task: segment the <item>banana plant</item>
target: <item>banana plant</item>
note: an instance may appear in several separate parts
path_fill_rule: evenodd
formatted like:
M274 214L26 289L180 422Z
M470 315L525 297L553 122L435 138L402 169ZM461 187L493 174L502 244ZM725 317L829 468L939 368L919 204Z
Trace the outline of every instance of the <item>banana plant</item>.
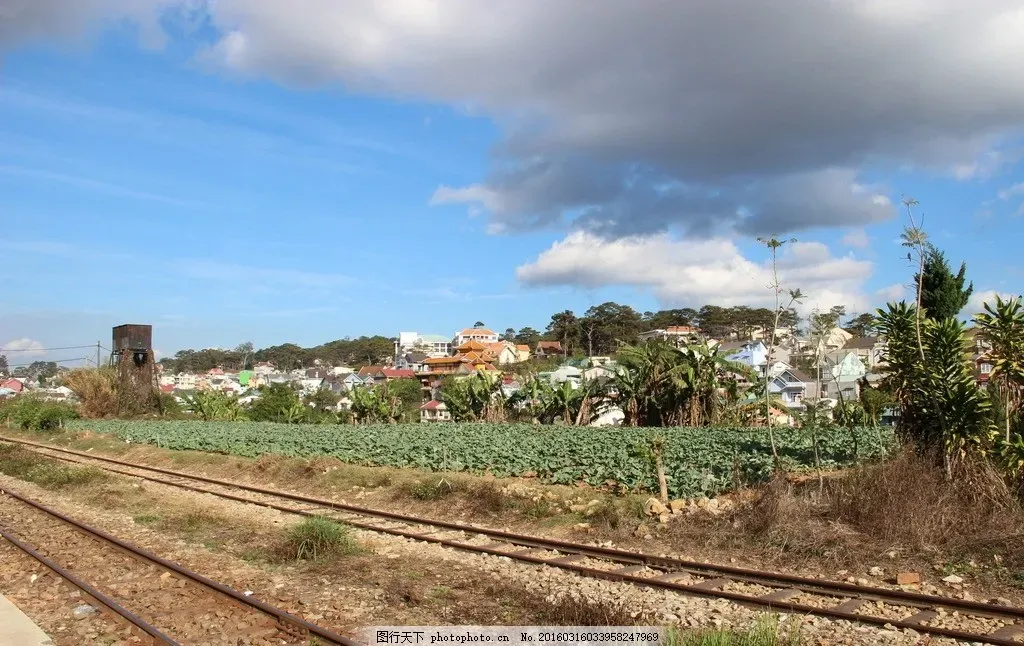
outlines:
M1024 307L1020 296L1005 300L996 294L994 304L985 303L983 312L973 318L979 330L980 337L992 346L987 355L993 366L989 378L991 382L999 384L999 392L1002 397L1003 422L1005 435L1004 442L1011 442L1011 429L1014 423L1019 421L1022 398L1024 391Z

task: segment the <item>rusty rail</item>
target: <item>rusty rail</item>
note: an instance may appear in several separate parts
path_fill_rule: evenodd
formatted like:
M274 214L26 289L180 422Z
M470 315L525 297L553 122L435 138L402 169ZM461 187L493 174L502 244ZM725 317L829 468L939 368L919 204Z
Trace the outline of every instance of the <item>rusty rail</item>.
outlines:
M0 489L0 493L11 497L71 526L84 533L129 553L140 560L147 561L167 570L171 571L192 582L229 598L234 601L263 613L286 625L296 627L305 633L325 640L329 643L345 646L359 646L359 643L257 599L243 594L231 588L146 550L121 540L99 529L88 525L9 489ZM65 577L75 585L81 587L83 582ZM93 597L93 589L88 590L82 588ZM110 608L120 615L124 616L120 611ZM102 600L103 606L108 604ZM11 540L5 533L4 537Z
M176 641L130 611L108 596L76 576L26 543L22 542L7 529L0 527L0 536L25 553L40 562L56 574L84 592L88 596L118 615L145 633L151 636L155 642L171 645L178 646Z
M431 535L438 532L419 532L404 528L386 527L350 518L338 519L356 528L398 536L478 553L505 557L522 562L555 567L585 576L711 598L719 598L771 610L813 615L881 626L892 626L949 638L1007 646L1022 646L1014 637L1024 633L1024 622L1011 624L990 634L978 634L947 628L927 626L938 608L984 617L1024 619L1024 608L998 606L907 591L868 587L770 572L663 557L613 548L594 546L532 536L373 509L149 466L143 466L114 459L22 440L0 437L0 440L120 466L308 504L327 510L410 525L422 525L440 530L485 536L500 543L481 546ZM100 467L111 472L303 516L324 515L323 511L306 510L107 467ZM921 610L902 620L855 613L857 607L869 599ZM848 598L836 607L825 608L786 601L799 592ZM718 589L731 581L755 583L776 588L772 593L756 596ZM593 558L627 565L619 570L604 570L573 564L573 556ZM508 548L530 548L559 552L558 560L512 551ZM666 572L654 578L637 577L630 566L642 565ZM678 574L692 574L710 578L697 584L674 583L671 579ZM46 456L77 464L87 464L79 460L40 453Z

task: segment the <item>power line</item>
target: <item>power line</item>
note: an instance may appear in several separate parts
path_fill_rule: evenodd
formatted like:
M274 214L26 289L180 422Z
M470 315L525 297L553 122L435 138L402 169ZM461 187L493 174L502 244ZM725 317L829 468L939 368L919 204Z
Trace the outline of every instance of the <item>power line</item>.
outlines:
M97 344L92 344L88 345L47 348L29 348L7 349L0 348L0 354L4 354L10 352L45 352L52 351L76 349L95 348Z
M57 364L69 362L82 361L93 361L95 360L88 357L80 357L76 358L71 358L49 361L40 361L29 363L8 365L9 369L24 367L29 367L34 364L43 363L57 363Z

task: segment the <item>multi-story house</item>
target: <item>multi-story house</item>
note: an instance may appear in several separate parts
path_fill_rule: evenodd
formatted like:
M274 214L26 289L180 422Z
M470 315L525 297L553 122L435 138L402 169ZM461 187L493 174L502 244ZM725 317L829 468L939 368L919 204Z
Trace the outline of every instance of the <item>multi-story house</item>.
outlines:
M493 343L487 345L487 352L494 357L494 363L498 365L506 365L520 362L519 353L515 344L505 341L500 341Z
M276 366L270 362L258 362L253 367L253 371L256 375L265 376L276 372L277 370Z
M825 356L834 363L841 361L843 356L848 352L855 353L868 371L886 366L884 356L886 349L886 344L883 338L876 336L865 336L863 337L854 337L847 341L841 350L829 352Z
M564 356L565 354L560 341L539 341L534 354L539 359L555 356Z
M848 350L839 360L837 364L829 366L822 383L822 396L845 401L851 401L859 399L859 380L866 376L868 370L856 352Z
M454 346L458 347L470 342L475 341L485 345L499 342L499 335L490 329L482 328L467 328L455 334L453 342Z
M781 370L770 380L768 389L770 393L778 396L786 407L790 409L802 409L804 400L806 396L808 378L794 368L786 368Z
M180 390L196 390L198 383L197 374L180 372L174 376L174 386Z

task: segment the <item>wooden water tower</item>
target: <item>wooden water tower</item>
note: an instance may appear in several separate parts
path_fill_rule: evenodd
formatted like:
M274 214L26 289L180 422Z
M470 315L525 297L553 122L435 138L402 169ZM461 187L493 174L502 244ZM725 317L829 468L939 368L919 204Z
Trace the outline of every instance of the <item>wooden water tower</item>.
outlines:
M127 324L113 327L111 365L115 367L117 374L118 415L135 415L149 413L156 409L158 391L156 382L155 359L152 348L152 325Z

